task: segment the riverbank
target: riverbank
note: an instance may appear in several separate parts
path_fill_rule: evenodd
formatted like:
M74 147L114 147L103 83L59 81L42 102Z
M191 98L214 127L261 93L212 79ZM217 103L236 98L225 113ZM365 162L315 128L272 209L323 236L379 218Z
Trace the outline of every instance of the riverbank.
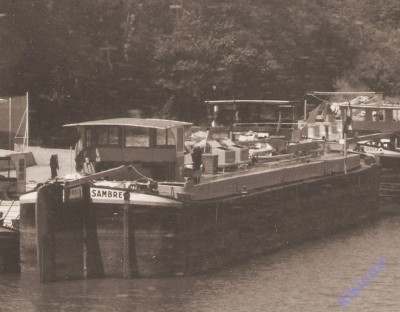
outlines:
M37 165L27 167L27 185L42 183L50 179L51 178L50 163L50 159L51 155L57 155L58 157L59 166L58 177L63 179L67 174L76 173L75 166L75 154L74 150L64 149L45 148L33 146L27 148L26 152L31 152L35 159ZM18 152L7 150L0 150L0 156L5 156Z
M51 155L57 155L58 157L59 166L58 177L63 179L67 174L76 173L75 166L75 151L66 149L57 149L37 147L28 147L27 151L32 152L35 158L37 165L27 168L27 182L33 181L38 183L42 183L46 181L51 178L50 163L50 159Z

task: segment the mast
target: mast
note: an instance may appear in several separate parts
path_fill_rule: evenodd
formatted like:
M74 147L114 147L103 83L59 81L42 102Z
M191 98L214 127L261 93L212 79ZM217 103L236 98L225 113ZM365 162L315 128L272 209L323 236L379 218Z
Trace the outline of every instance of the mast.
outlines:
M29 145L29 94L30 93L26 92L26 126L25 130L26 140L26 149L28 149Z
M12 115L11 111L12 101L11 97L9 97L8 102L9 106L8 119L9 119L8 122L9 142L9 149L12 150L12 145L11 140L12 142L12 133L11 135L12 128L11 121Z
M304 121L308 120L307 119L307 100L305 97L304 102Z

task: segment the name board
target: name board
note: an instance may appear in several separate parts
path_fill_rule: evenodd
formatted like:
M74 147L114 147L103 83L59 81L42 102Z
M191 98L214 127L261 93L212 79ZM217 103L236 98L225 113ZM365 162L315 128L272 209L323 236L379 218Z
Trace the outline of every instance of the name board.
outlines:
M381 148L374 147L368 146L363 146L365 152L374 153L383 153L383 149Z
M112 190L97 188L90 188L90 197L93 199L118 199L123 200L125 191L119 190Z
M70 189L69 198L71 199L75 199L82 198L83 196L82 186L77 186L79 187L72 188Z

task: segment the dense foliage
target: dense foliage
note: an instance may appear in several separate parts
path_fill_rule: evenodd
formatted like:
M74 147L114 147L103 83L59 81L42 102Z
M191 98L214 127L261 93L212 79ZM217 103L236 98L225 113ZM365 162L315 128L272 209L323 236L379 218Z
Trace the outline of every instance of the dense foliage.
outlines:
M145 115L204 122L205 115L203 100L210 99L300 99L306 90L330 91L348 89L382 91L393 97L400 95L400 35L400 3L395 0L295 0L230 0L184 0L71 0L67 1L45 0L28 0L24 1L2 0L0 23L0 95L21 94L29 90L32 110L31 115L34 133L42 136L64 123L83 120L127 116L131 109L142 109Z

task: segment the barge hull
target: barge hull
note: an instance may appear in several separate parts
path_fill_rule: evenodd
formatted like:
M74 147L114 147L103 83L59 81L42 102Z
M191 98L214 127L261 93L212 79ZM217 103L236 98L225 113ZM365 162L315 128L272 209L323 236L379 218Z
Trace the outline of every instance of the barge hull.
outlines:
M136 204L133 197L128 204L94 203L90 201L77 203L63 203L53 199L57 206L48 205L48 211L45 220L38 220L45 212L39 213L34 202L21 202L21 255L23 272L39 273L42 281L97 277L147 277L191 274L216 268L276 249L293 245L308 239L320 238L375 217L378 211L379 166L374 165L345 174L335 174L305 181L300 181L212 200L178 202L176 206L163 206ZM46 194L54 194L51 184ZM31 239L34 232L37 240Z
M16 273L20 271L19 263L19 259L20 255L19 254L20 248L18 231L4 227L0 226L0 273Z
M378 212L378 199L377 192L380 178L377 166L373 166L369 169L348 174L321 178L309 182L297 183L269 190L216 202L206 202L188 207L185 220L186 232L186 272L204 271L216 267L220 267L229 262L235 262L256 255L284 247L288 247L309 239L321 238L347 228L375 218Z

